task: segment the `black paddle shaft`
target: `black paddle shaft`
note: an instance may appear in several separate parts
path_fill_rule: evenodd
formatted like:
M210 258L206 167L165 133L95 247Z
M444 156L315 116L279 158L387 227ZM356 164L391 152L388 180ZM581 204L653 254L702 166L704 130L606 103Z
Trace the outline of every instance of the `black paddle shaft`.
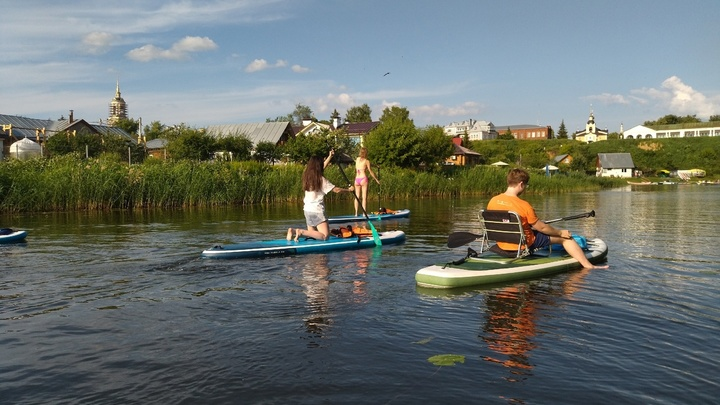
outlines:
M544 221L547 224L561 221L577 219L591 217L595 217L595 212L593 209L592 211L581 214L560 218Z

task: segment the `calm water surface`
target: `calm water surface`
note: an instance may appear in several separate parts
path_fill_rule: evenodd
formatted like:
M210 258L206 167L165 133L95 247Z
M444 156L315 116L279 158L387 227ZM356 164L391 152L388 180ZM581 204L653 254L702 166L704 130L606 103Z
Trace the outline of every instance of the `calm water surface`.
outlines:
M301 208L294 205L235 209L2 216L5 225L30 231L26 244L0 245L0 402L18 404L189 404L193 403L312 404L322 403L383 404L452 403L515 404L709 404L720 398L720 248L716 222L720 206L720 186L660 186L568 195L530 198L542 218L549 219L595 210L597 217L564 222L573 232L604 239L609 244L608 270L577 271L525 282L456 291L421 290L414 283L414 273L423 266L462 258L465 250L446 248L447 234L457 230L478 231L477 214L485 201L478 199L383 202L391 208L411 208L411 219L375 223L379 230L399 228L409 235L406 244L380 249L258 260L207 260L198 255L213 244L283 237L287 227L303 225ZM438 355L457 355L462 361L444 367L427 360ZM332 215L352 213L352 202L337 202L328 207Z

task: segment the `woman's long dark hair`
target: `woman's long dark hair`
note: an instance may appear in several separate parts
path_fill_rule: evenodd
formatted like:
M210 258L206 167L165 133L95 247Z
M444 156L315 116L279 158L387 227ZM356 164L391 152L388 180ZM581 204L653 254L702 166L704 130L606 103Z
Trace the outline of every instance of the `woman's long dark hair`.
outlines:
M322 159L314 156L310 158L304 171L302 176L303 190L306 191L319 191L322 187L322 179L324 172L324 163Z

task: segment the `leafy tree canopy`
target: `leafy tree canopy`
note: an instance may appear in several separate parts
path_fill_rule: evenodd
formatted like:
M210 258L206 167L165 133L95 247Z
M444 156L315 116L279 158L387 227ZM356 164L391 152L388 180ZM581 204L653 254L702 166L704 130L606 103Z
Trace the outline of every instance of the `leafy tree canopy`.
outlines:
M137 121L130 118L121 118L113 125L116 127L122 129L127 133L131 135L137 136L140 123Z
M498 135L497 139L500 140L515 140L515 138L512 133L512 132L509 127L508 127L506 131L501 134Z
M245 161L250 160L253 147L252 141L244 134L233 134L235 135L221 137L215 141L215 149L218 151L231 152L233 156L233 160Z
M642 124L646 126L659 125L681 124L703 122L695 116L697 115L687 115L683 117L670 114L653 121L646 121Z
M259 162L264 162L272 164L276 162L281 160L282 156L282 148L272 142L266 141L256 143L255 150L253 155L253 159Z
M152 121L150 124L145 126L143 132L146 142L154 139L160 139L164 137L164 132L166 131L166 127L158 121Z
M419 150L420 154L420 161L425 164L425 167L433 170L441 168L446 159L453 155L454 149L452 139L445 134L443 128L439 126L430 126L419 131L419 141L422 146Z
M215 138L205 133L205 131L187 127L184 123L167 129L165 133L168 140L168 152L173 159L204 160L209 160L213 155L216 150L216 145Z
M425 146L421 144L419 134L412 119L409 118L409 111L405 108L395 106L384 110L379 125L368 134L365 143L371 160L383 165L411 168L417 168L422 161L423 155L422 150Z
M312 109L308 106L300 103L296 103L294 111L284 116L279 116L274 119L268 118L267 117L266 122L291 122L297 125L300 125L304 119L310 119L315 120Z
M371 115L371 109L366 103L361 106L355 106L348 109L346 113L346 121L353 123L360 122L372 122Z

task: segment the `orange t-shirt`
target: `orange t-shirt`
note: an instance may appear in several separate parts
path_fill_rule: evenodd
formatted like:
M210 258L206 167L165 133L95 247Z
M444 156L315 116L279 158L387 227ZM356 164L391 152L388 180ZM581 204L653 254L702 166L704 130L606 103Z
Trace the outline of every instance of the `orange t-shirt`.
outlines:
M539 220L532 206L527 202L517 197L501 194L492 198L488 203L486 209L489 210L504 210L516 212L520 217L523 228L525 232L526 239L528 246L532 245L535 239L535 236L531 226ZM516 244L499 242L498 246L503 249L508 250L518 249Z

